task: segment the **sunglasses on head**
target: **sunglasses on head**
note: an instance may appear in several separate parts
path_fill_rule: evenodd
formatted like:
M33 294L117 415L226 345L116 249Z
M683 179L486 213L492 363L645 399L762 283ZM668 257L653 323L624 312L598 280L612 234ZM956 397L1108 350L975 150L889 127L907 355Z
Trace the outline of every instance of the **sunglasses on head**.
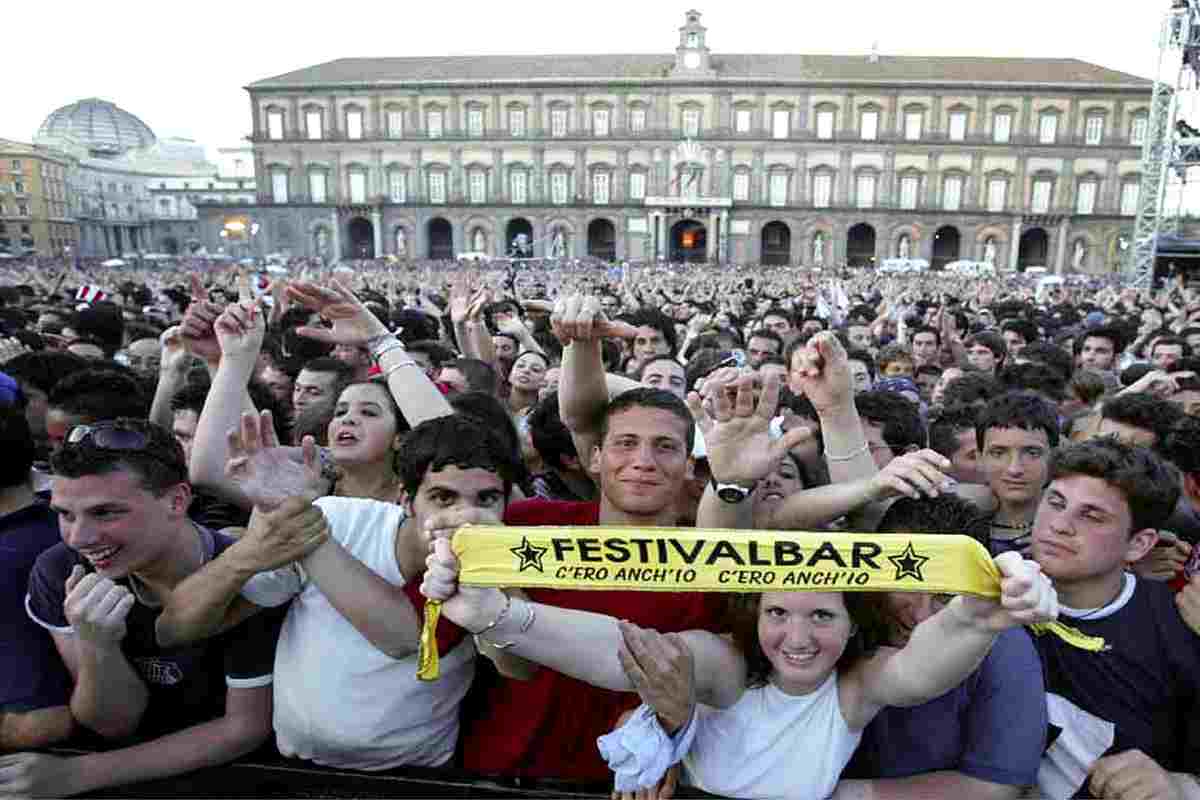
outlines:
M113 422L102 422L89 425L77 425L70 430L65 441L65 445L80 445L90 443L93 447L106 450L127 451L141 451L146 449L150 442L149 432L130 427L125 423Z

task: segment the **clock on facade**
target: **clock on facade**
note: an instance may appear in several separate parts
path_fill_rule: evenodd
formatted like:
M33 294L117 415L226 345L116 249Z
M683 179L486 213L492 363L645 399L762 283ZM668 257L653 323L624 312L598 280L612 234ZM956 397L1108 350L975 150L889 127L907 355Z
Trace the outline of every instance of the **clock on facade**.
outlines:
M684 55L683 61L686 68L693 69L698 67L700 63L700 57L698 53L694 52L690 52Z

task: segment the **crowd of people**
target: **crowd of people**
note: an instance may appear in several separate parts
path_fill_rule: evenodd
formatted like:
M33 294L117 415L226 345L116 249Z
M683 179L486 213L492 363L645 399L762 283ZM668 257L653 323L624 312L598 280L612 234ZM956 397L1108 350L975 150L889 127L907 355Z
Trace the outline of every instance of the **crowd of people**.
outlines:
M738 798L1100 797L1115 800L1200 799L1200 292L1177 280L1147 291L1107 277L1054 281L783 267L536 261L483 264L296 261L269 271L201 261L117 267L46 260L0 266L0 484L0 796L72 796L266 755L345 770L451 767L501 781L563 779L631 798L668 797L685 787ZM486 589L461 583L452 537L463 524L967 535L987 549L1002 580L999 599L915 592L781 591L734 593ZM438 680L417 679L423 613L437 600Z

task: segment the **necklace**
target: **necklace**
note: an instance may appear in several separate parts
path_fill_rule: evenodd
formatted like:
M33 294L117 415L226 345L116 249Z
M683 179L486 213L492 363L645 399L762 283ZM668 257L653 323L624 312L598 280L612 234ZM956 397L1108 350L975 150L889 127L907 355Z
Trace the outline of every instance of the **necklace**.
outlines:
M993 521L991 527L1004 530L1027 531L1031 529L1033 523L1023 523L1016 525L1011 525Z

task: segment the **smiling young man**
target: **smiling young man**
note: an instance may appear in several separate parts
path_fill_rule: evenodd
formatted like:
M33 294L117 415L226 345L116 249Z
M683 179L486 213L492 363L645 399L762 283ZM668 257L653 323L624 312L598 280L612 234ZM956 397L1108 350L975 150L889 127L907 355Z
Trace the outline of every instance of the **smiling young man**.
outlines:
M1074 642L1046 632L1035 638L1045 671L1052 739L1040 767L1038 785L1042 796L1059 800L1083 795L1105 798L1200 798L1200 742L1189 715L1200 697L1200 639L1185 626L1167 585L1139 579L1125 568L1145 556L1158 540L1157 531L1175 506L1180 490L1179 472L1145 448L1102 437L1066 447L1053 455L1049 483L1037 511L1032 540L1033 556L1058 591L1063 621L1083 635Z
M68 758L29 754L6 760L0 772L0 794L62 796L182 773L230 761L257 748L270 737L272 668L278 620L268 616L239 625L196 647L160 647L154 633L163 604L175 585L232 546L233 540L192 523L186 515L191 495L182 450L170 432L142 420L122 419L74 428L53 459L52 509L58 513L63 542L42 553L31 573L26 606L32 620L48 629L74 683L69 705L76 722L109 740L141 739L143 744Z

